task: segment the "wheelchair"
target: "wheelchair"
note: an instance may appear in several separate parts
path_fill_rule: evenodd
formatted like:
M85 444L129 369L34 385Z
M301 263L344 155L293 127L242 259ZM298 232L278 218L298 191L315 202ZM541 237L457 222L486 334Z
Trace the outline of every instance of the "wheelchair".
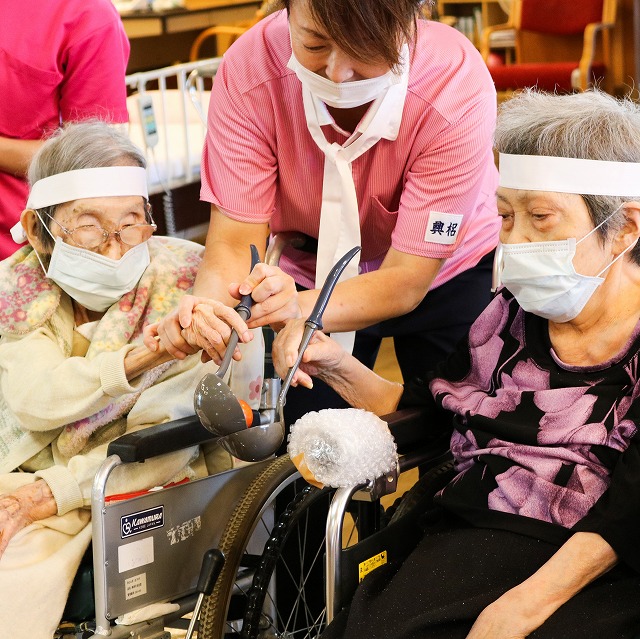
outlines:
M67 605L69 622L61 625L57 636L170 639L169 629L184 625L183 618L192 611L199 624L197 637L204 639L317 636L355 588L361 575L408 549L397 540L416 539L415 517L405 506L399 507L388 526L379 504L380 497L394 491L399 473L429 462L440 461L441 445L422 441L416 424L422 417L418 411L406 411L386 416L401 455L397 471L365 486L337 490L312 488L305 483L287 455L243 466L190 482L116 500L107 497L108 478L119 465L141 463L155 456L196 445L204 445L217 438L193 416L126 435L110 443L106 459L95 477L92 495L92 538L93 578L81 570L72 589L85 594L85 603ZM147 620L120 625L116 620L158 602L172 602L171 610ZM282 234L271 246L268 261L275 264L284 246L303 247L304 238ZM263 391L263 403L273 422L277 385L266 382ZM348 509L359 543L342 539L343 519ZM372 544L384 544L384 550L371 553ZM86 597L93 584L93 597Z
M68 625L75 637L106 636L114 638L171 639L170 629L187 625L182 618L195 609L200 592L205 595L200 611L198 637L207 639L240 638L316 637L348 600L362 577L374 568L405 555L419 539L416 504L420 504L433 493L424 494L423 482L415 486L387 522L380 506L380 498L395 491L398 474L425 464L438 464L427 474L432 481L431 492L445 484L453 463L442 452L447 442L422 441L418 426L424 415L412 408L386 416L400 453L397 470L367 485L336 489L307 486L287 455L225 471L211 476L115 502L105 496L109 474L122 463L141 463L154 456L211 440L214 436L192 417L164 424L121 437L109 445L108 456L95 478L92 498L94 621ZM116 618L158 601L172 601L176 610L153 619L129 625L114 624ZM208 589L202 588L201 559L212 549L218 549L223 557ZM354 519L352 528L359 540L343 539L344 518L348 514ZM87 590L87 577L78 575L76 589ZM326 532L313 524L327 517Z

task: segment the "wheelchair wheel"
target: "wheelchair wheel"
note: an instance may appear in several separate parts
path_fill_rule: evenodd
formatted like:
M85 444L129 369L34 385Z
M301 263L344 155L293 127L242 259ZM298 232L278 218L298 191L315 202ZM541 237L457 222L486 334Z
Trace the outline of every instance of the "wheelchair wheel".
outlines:
M233 621L242 618L246 604L246 594L251 584L255 568L264 549L264 543L272 533L276 497L286 488L290 486L301 477L287 455L283 455L267 466L251 483L238 503L223 532L218 547L225 555L225 562L211 595L205 598L201 611L198 635L201 639L221 639L226 636L238 636L240 624Z
M395 523L406 516L415 516L425 512L429 508L433 506L433 497L450 482L454 475L454 463L450 453L446 452L432 462L432 466L422 474L418 480L399 500L390 519L389 523Z
M324 562L325 540L324 524L334 490L326 488L322 490L307 485L298 493L285 509L273 531L255 573L252 585L247 598L247 604L240 637L244 639L268 639L302 637L316 637L326 626L326 612L324 588Z

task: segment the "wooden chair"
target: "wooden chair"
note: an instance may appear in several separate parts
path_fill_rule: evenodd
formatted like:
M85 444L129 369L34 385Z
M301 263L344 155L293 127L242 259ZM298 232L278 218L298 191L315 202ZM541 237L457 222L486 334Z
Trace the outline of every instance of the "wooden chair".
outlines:
M612 83L611 40L616 20L617 0L515 0L508 23L489 27L483 30L481 42L481 52L485 61L489 61L491 38L498 32L511 29L515 30L515 64L488 64L500 100L514 91L528 87L536 87L542 90L561 92L583 91L595 83L604 81L604 89L611 90Z
M198 60L204 57L220 57L237 39L242 34L259 21L271 13L282 8L279 0L265 0L252 19L238 23L234 25L216 25L203 30L196 38L191 47L189 60L192 61ZM201 49L204 43L212 38L215 38L215 52L207 52L206 56L201 55Z
M199 34L194 41L191 47L189 61L195 61L207 57L220 57L235 41L241 35L250 27L248 26L239 26L217 25L206 29ZM215 49L214 53L208 52L206 56L201 55L201 49L204 43L212 38L215 38Z

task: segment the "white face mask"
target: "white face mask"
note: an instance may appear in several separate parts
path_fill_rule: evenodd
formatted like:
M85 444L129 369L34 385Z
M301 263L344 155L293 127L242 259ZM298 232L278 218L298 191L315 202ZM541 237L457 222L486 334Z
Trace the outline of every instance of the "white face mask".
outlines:
M294 71L301 82L314 96L330 106L337 108L353 108L371 102L380 96L391 86L401 81L402 73L397 74L390 70L386 73L380 76L368 79L336 83L309 70L300 63L293 52L287 66Z
M604 280L602 274L628 251L635 246L635 243L626 249L595 276L586 276L576 272L572 261L578 244L586 239L619 210L617 210L579 241L574 238L558 241L537 242L502 245L502 270L500 280L513 295L520 306L526 311L558 323L570 321L581 312L597 288Z
M94 311L103 312L136 286L150 262L148 243L144 242L130 249L118 260L114 260L83 248L65 244L59 236L56 240L49 266L45 273L47 277L53 281L71 297L86 308Z

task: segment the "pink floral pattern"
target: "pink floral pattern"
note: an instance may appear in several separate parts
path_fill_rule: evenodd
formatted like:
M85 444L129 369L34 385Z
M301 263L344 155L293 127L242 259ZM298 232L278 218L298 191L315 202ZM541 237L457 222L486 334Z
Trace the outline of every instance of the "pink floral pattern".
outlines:
M256 400L260 398L262 389L262 376L258 376L255 380L250 381L249 386L249 400Z
M180 297L192 287L201 260L202 248L194 244L163 238L153 238L148 242L151 261L135 289L123 296L118 303L110 307L99 322L86 355L89 359L102 352L113 352L130 343L141 343L143 326L159 320L178 305ZM31 247L25 247L0 264L0 335L24 335L44 325L53 315L60 303L62 293L56 284L47 279ZM82 450L91 434L101 427L126 414L142 392L156 381L173 363L169 362L153 369L143 375L137 392L118 398L98 413L67 426L58 437L58 447L63 454L70 456Z
M595 370L564 366L547 347L539 346L545 339L546 324L537 318L540 335L527 324L527 317L507 292L497 296L471 329L469 339L469 369L462 374L448 371L431 382L430 389L439 404L456 415L451 448L460 475L442 491L442 499L450 504L485 501L485 508L532 518L570 528L586 516L610 485L614 460L627 449L638 433L640 382L638 374L638 329L631 342L629 352Z

